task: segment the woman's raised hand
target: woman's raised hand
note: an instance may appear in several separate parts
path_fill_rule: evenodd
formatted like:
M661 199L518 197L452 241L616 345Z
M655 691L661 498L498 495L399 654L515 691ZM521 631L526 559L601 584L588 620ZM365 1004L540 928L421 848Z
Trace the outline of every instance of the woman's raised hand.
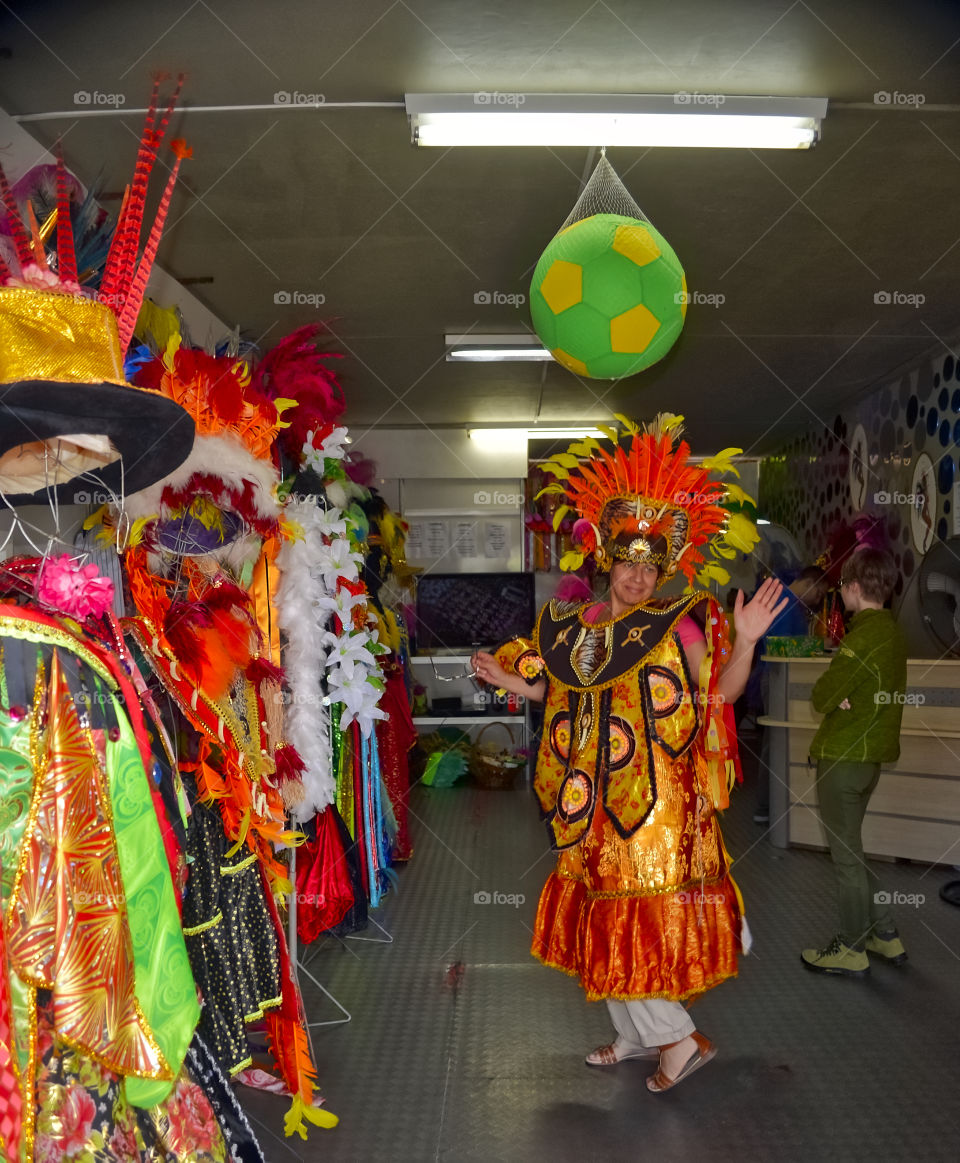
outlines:
M768 578L761 585L752 599L746 604L742 590L738 591L734 607L734 621L737 637L755 642L762 638L776 617L786 606L788 602L787 596L780 600L784 588L776 578Z

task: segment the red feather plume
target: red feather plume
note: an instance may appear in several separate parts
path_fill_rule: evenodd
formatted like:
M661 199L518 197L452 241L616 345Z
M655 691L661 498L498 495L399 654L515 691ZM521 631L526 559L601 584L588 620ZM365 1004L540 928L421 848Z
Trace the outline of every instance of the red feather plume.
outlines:
M284 338L262 358L254 373L252 386L272 400L287 398L297 400L298 406L283 417L290 423L278 434L278 442L289 459L298 466L302 461L302 449L310 432L340 416L345 408L345 402L339 380L323 361L343 358L341 354L318 352L314 342L322 328L319 324L310 324L296 330Z

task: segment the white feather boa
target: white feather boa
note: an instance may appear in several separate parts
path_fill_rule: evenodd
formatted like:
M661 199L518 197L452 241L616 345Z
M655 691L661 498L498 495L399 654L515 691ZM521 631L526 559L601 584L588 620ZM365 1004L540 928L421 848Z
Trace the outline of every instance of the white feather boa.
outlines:
M326 593L322 577L314 577L311 567L324 548L324 515L313 498L291 498L287 505L287 516L303 528L304 538L284 542L278 557L281 579L277 594L279 621L287 641L284 653L284 666L292 697L286 707L285 734L304 760L305 768L303 777L304 799L292 811L293 819L302 823L334 801L335 791L328 709L322 702L321 678L324 670L325 655L320 645L320 637L326 626L318 602Z

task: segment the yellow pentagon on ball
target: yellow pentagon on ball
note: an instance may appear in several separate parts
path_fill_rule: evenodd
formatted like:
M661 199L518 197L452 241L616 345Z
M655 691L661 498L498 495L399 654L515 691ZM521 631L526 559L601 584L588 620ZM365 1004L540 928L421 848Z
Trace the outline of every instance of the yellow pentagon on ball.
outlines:
M589 373L585 363L564 351L563 349L558 348L551 351L552 357L569 370L581 376L589 377Z
M615 352L632 352L641 353L647 348L660 326L659 320L644 305L640 304L612 319L610 323L611 349Z
M540 284L540 291L552 312L558 314L582 301L582 268L579 264L557 259L552 265Z
M681 274L681 297L680 301L681 319L685 319L687 307L687 299L688 295L685 274Z
M660 257L662 252L652 236L643 226L621 225L616 229L613 241L611 245L613 250L624 255L638 266L644 266Z

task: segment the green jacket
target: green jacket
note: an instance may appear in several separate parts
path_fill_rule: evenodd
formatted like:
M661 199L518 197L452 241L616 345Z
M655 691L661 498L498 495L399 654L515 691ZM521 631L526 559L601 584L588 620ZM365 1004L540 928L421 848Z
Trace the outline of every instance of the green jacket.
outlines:
M906 646L901 632L889 610L866 609L855 614L829 668L815 683L811 696L814 708L825 715L811 744L810 757L870 763L893 762L900 754L899 736L906 683ZM849 701L850 710L841 709L839 705L845 699Z

